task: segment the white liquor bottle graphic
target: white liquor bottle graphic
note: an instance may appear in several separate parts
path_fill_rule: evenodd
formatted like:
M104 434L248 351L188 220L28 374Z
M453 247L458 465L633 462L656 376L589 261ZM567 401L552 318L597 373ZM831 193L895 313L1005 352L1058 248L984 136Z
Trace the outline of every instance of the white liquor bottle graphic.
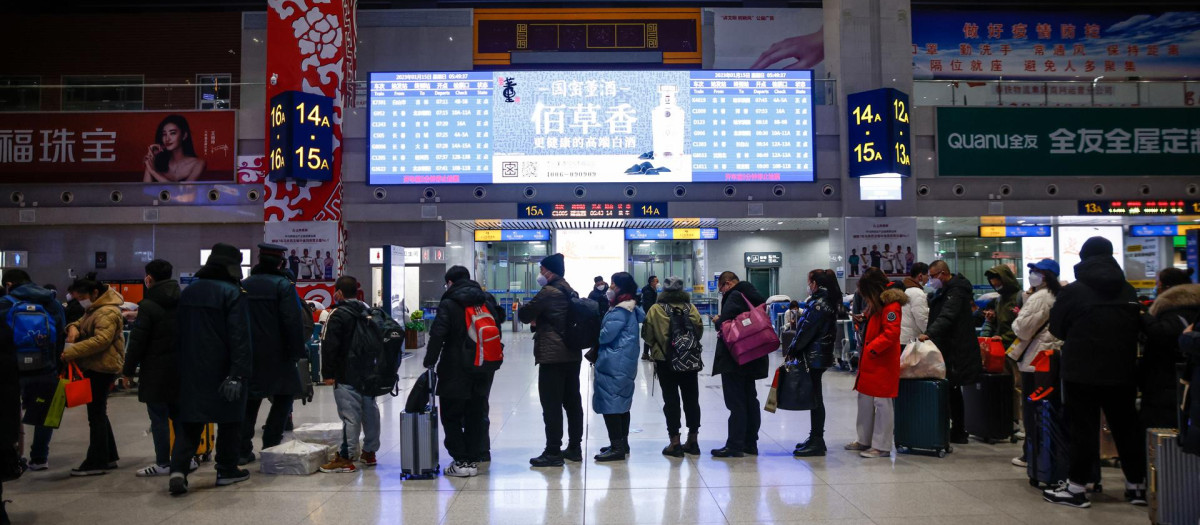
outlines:
M684 152L685 115L680 107L676 105L677 87L673 85L659 85L658 90L660 97L659 105L653 110L652 119L652 128L654 156L662 160L670 160L676 157L681 157Z

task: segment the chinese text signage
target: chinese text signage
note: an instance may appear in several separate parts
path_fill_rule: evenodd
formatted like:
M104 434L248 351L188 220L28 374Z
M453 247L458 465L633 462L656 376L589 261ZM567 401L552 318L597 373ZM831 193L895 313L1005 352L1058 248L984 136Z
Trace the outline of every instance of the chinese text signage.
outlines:
M288 91L272 97L269 115L270 133L268 143L269 177L273 182L286 178L325 181L331 180L333 160L333 99L322 95L295 91Z
M1035 237L1051 237L1051 227L1044 225L1037 225L1035 226L979 226L979 237L988 238L1012 238Z
M781 267L782 263L782 252L744 252L745 266L748 268L758 268Z
M909 120L908 95L889 87L847 95L848 109L849 176L856 177L885 174L895 174L906 177L911 175L911 162L909 150L911 136Z
M718 228L625 228L625 240L716 240L718 237Z
M234 181L236 120L234 111L193 111L175 113L159 112L4 113L0 113L0 182L17 183L90 182L151 182Z
M1170 200L1090 200L1086 201L1078 201L1078 215L1123 215L1128 216L1151 215L1200 215L1200 201Z
M659 218L668 217L667 203L663 202L653 203L557 203L518 205L518 217L522 219L597 218Z
M1179 108L972 108L944 107L937 110L937 147L939 176L1075 175L1080 176L1129 175L1200 175L1200 110Z
M725 71L721 70L617 71L536 71L377 73L371 75L369 183L373 184L713 182L812 182L814 163L811 70Z
M975 78L1038 79L1046 80L1099 77L1181 78L1194 77L1200 58L1195 42L1200 35L1196 12L1172 12L1149 14L1125 11L1092 10L1073 12L942 10L924 11L913 12L912 47L915 79Z
M550 236L549 230L542 229L538 230L474 230L474 239L476 242L537 241L544 241L549 240Z

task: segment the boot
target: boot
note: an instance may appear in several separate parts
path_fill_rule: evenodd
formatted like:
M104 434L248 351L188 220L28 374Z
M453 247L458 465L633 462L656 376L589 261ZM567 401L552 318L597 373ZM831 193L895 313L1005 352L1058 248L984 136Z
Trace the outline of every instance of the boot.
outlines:
M621 461L625 460L625 452L619 440L614 440L607 449L594 457L597 462L604 462Z
M530 459L530 464L534 467L560 467L564 465L564 459L560 450L548 448L539 456Z
M680 435L677 433L670 435L670 444L662 450L662 454L670 457L683 458L685 455L684 449L680 443Z
M805 446L796 449L793 454L794 457L811 457L824 456L828 450L822 436L812 436L805 442Z
M567 448L562 451L562 456L566 461L578 462L582 461L582 449L580 443L572 443Z
M698 444L698 433L695 431L689 431L687 439L682 448L684 453L690 455L697 456L702 453Z

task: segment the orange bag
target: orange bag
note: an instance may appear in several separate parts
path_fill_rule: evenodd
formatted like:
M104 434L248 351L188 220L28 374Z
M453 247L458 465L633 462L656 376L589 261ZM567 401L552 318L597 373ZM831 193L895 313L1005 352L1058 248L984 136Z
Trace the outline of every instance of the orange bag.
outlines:
M84 377L83 373L74 362L70 362L62 377L69 382L65 385L64 391L66 399L66 406L69 408L90 404L92 400L92 393L90 379Z
M1006 350L1002 341L993 340L989 337L979 337L978 341L980 348L981 356L985 373L995 374L1004 373L1005 369Z

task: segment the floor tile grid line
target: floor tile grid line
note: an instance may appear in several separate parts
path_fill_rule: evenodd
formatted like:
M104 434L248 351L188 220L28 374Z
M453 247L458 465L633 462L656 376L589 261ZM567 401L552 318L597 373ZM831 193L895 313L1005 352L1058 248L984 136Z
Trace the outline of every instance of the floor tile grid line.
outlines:
M315 514L326 504L330 502L335 496L341 492L340 490L331 493L318 505L314 505L312 511L300 519L296 521L294 525L298 525L307 521ZM297 492L287 492L295 494Z

